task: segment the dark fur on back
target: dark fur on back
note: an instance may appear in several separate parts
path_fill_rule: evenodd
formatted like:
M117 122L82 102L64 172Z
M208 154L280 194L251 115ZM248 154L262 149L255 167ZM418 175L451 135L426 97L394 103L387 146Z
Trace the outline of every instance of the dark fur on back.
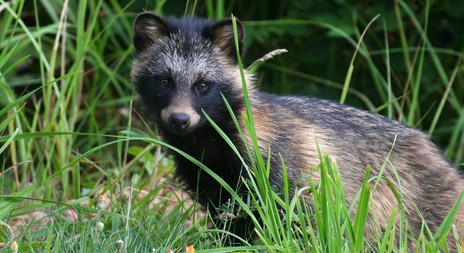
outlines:
M366 166L372 166L372 174L377 175L391 150L390 161L401 178L398 182L389 164L384 175L402 191L405 210L413 231L417 236L423 223L416 213L416 208L421 212L432 231L436 231L450 209L464 189L464 181L425 134L382 116L319 99L293 96L277 96L254 90L251 76L247 75L250 97L258 142L264 156L271 150L271 184L277 189L282 188L283 182L280 154L284 158L290 183L301 185L306 175L318 182L319 172L309 170L319 165L318 144L322 151L338 162L348 202L351 202L360 188ZM138 16L134 25L134 43L136 50L131 78L143 106L145 118L154 124L163 140L201 161L241 194L245 194L238 185L242 174L242 162L218 133L208 122L203 111L222 129L246 157L245 148L222 98L225 97L243 126L244 105L241 81L233 39L232 21L228 19L216 22L195 18L168 18L146 11ZM177 173L188 185L189 191L198 193L198 200L203 204L218 207L230 200L230 194L222 190L219 183L179 154L173 153ZM372 195L373 209L377 225L384 229L394 208L399 208L395 197L388 184L382 180ZM464 234L461 223L464 219L464 212L462 207L457 216L459 233ZM238 21L237 26L239 43L241 49L245 32ZM373 236L374 226L371 222L365 230ZM455 244L451 243L450 247L455 250Z

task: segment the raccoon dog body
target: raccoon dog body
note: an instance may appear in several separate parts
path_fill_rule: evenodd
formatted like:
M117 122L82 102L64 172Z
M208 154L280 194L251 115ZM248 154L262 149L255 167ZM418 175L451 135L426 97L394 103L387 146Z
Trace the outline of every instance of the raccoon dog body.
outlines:
M423 224L416 211L420 211L432 231L436 231L446 215L464 189L464 181L424 133L378 115L319 99L291 96L277 96L257 91L251 84L253 79L247 75L251 103L258 142L264 156L271 152L271 171L269 180L276 189L281 188L283 184L280 154L285 162L290 183L298 185L308 176L317 183L319 176L317 171L309 171L320 163L317 147L337 161L344 184L347 201L352 201L361 186L366 166L371 166L373 175L378 174L391 149L389 160L396 170L400 178L399 184L390 166L383 174L402 191L404 206L413 233L418 234ZM144 12L137 17L134 26L134 43L136 51L131 74L131 78L143 106L145 118L155 126L163 140L201 161L229 184L233 188L237 188L242 172L242 162L207 120L203 111L221 128L242 152L243 157L247 157L244 145L223 100L222 94L227 100L243 127L244 102L231 19L214 22L196 18L166 18L152 12ZM196 192L200 203L217 207L227 202L231 197L215 180L179 154L173 153L177 173L187 184L190 192ZM378 227L385 228L393 209L398 207L395 196L387 184L382 180L372 195L374 217ZM244 36L243 26L237 21L238 38L241 49ZM462 207L457 216L459 234L464 235L460 221L464 220ZM372 220L366 229L368 234L373 232ZM244 232L246 225L241 224L235 232Z

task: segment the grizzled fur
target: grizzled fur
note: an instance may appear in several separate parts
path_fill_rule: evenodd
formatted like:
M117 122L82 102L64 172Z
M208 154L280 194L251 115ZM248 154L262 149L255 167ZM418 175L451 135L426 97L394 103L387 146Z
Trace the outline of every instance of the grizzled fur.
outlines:
M413 232L417 235L423 223L417 214L419 209L432 231L436 231L450 209L464 189L464 181L425 134L382 116L326 101L312 98L289 96L276 96L258 91L250 84L249 91L259 146L265 155L271 150L271 184L279 189L283 184L280 154L284 158L290 182L299 185L307 175L318 182L318 172L309 170L319 164L317 145L325 153L338 162L348 202L351 202L360 188L366 166L371 166L373 175L378 174L391 149L389 160L399 174L400 182L397 181L392 169L389 165L383 175L401 189L406 213ZM134 43L136 50L131 77L144 109L144 117L151 122L165 141L201 161L227 182L231 187L236 188L241 177L242 164L238 157L208 122L203 111L217 123L245 156L245 148L233 123L221 95L227 99L243 127L244 105L241 82L234 43L232 23L230 19L214 22L196 18L166 18L150 12L144 12L137 17L134 26ZM218 207L231 197L215 180L180 155L174 152L177 173L188 185L189 190L197 193L201 204ZM384 229L393 209L398 207L395 196L385 181L381 181L373 194L373 210L378 227ZM458 231L463 235L464 211L461 207L457 216ZM238 36L241 49L244 33L241 23L237 22ZM368 234L373 235L374 224L371 220L366 229ZM244 223L234 231L244 233ZM252 83L252 78L247 74L248 84ZM455 242L450 245L455 250Z

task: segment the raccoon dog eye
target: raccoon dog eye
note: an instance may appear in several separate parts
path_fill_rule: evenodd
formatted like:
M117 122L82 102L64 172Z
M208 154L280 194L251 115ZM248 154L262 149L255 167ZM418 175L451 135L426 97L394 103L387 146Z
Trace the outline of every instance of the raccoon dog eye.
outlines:
M195 85L194 87L196 91L200 93L204 92L208 90L209 86L207 83L203 82L200 82L196 84Z
M159 85L163 86L164 87L169 87L171 85L171 81L168 79L159 79L158 81Z

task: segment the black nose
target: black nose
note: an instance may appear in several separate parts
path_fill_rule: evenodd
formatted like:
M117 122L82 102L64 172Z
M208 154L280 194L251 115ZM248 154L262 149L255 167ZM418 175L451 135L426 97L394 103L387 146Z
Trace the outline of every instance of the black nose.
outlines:
M190 116L184 113L172 113L169 117L169 126L172 128L176 130L185 130L189 127L190 123Z

